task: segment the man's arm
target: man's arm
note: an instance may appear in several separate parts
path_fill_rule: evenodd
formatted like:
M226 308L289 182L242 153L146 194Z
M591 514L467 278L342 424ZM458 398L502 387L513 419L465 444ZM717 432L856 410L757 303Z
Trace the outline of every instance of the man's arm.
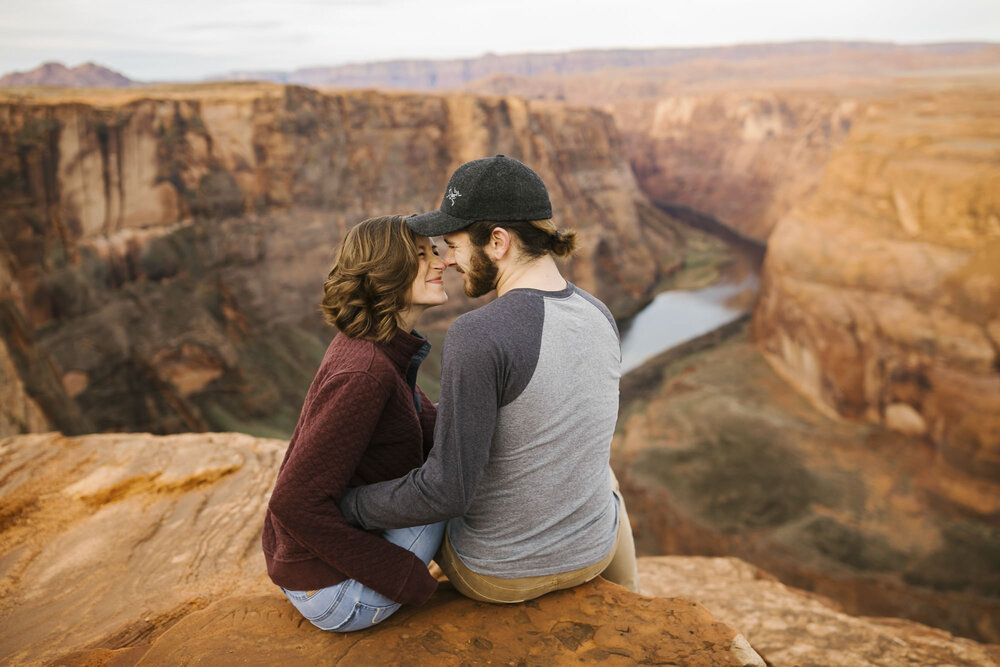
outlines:
M369 529L384 529L429 524L463 515L470 505L488 459L500 401L501 363L499 352L476 327L467 327L457 321L449 331L442 352L442 369L441 396L434 435L434 445L424 465L397 479L347 490L340 503L340 509L346 521Z

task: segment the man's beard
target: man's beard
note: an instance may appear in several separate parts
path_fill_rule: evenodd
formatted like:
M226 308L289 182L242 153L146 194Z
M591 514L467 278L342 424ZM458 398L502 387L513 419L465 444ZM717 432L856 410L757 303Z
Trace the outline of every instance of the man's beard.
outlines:
M474 247L470 260L470 265L466 273L466 281L463 289L468 297L473 298L485 295L496 288L498 268L490 259L480 247Z

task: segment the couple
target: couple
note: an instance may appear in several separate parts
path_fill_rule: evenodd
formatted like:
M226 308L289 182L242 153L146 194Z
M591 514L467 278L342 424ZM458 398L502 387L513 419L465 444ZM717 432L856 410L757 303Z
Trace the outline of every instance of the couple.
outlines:
M599 575L633 590L638 589L634 549L627 513L609 465L610 444L617 418L620 346L616 323L603 303L563 279L553 258L572 253L575 234L556 231L546 187L534 171L516 160L500 155L465 163L452 174L439 210L412 217L393 216L364 220L345 235L325 286L322 306L326 319L338 329L307 395L269 502L262 541L269 575L304 617L321 629L342 632L370 628L406 604L423 604L438 586L427 567L433 557L458 591L473 599L496 603L519 602L585 582ZM413 330L424 310L447 301L441 274L448 265L463 275L466 293L473 298L496 290L499 298L458 318L449 329L442 352L441 398L436 408L415 384L417 369L431 346ZM431 239L440 235L448 247L443 261Z

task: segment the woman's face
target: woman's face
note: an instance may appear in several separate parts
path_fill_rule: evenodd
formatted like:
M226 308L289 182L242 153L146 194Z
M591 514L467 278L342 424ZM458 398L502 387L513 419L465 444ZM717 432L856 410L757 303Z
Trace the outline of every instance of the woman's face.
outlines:
M417 235L416 240L418 260L417 274L408 294L408 306L413 307L430 307L443 304L447 301L448 297L444 287L443 276L445 265L439 255L436 247L430 238Z

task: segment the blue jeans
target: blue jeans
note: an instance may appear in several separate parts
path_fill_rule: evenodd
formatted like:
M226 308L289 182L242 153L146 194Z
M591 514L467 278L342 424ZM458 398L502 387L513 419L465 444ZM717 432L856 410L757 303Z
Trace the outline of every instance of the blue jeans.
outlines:
M297 591L282 589L288 599L304 617L317 627L325 631L347 632L369 628L391 616L401 605L352 579L348 579L340 583L315 591ZM427 565L434 556L443 538L446 522L400 529L384 530L383 538L414 553Z

